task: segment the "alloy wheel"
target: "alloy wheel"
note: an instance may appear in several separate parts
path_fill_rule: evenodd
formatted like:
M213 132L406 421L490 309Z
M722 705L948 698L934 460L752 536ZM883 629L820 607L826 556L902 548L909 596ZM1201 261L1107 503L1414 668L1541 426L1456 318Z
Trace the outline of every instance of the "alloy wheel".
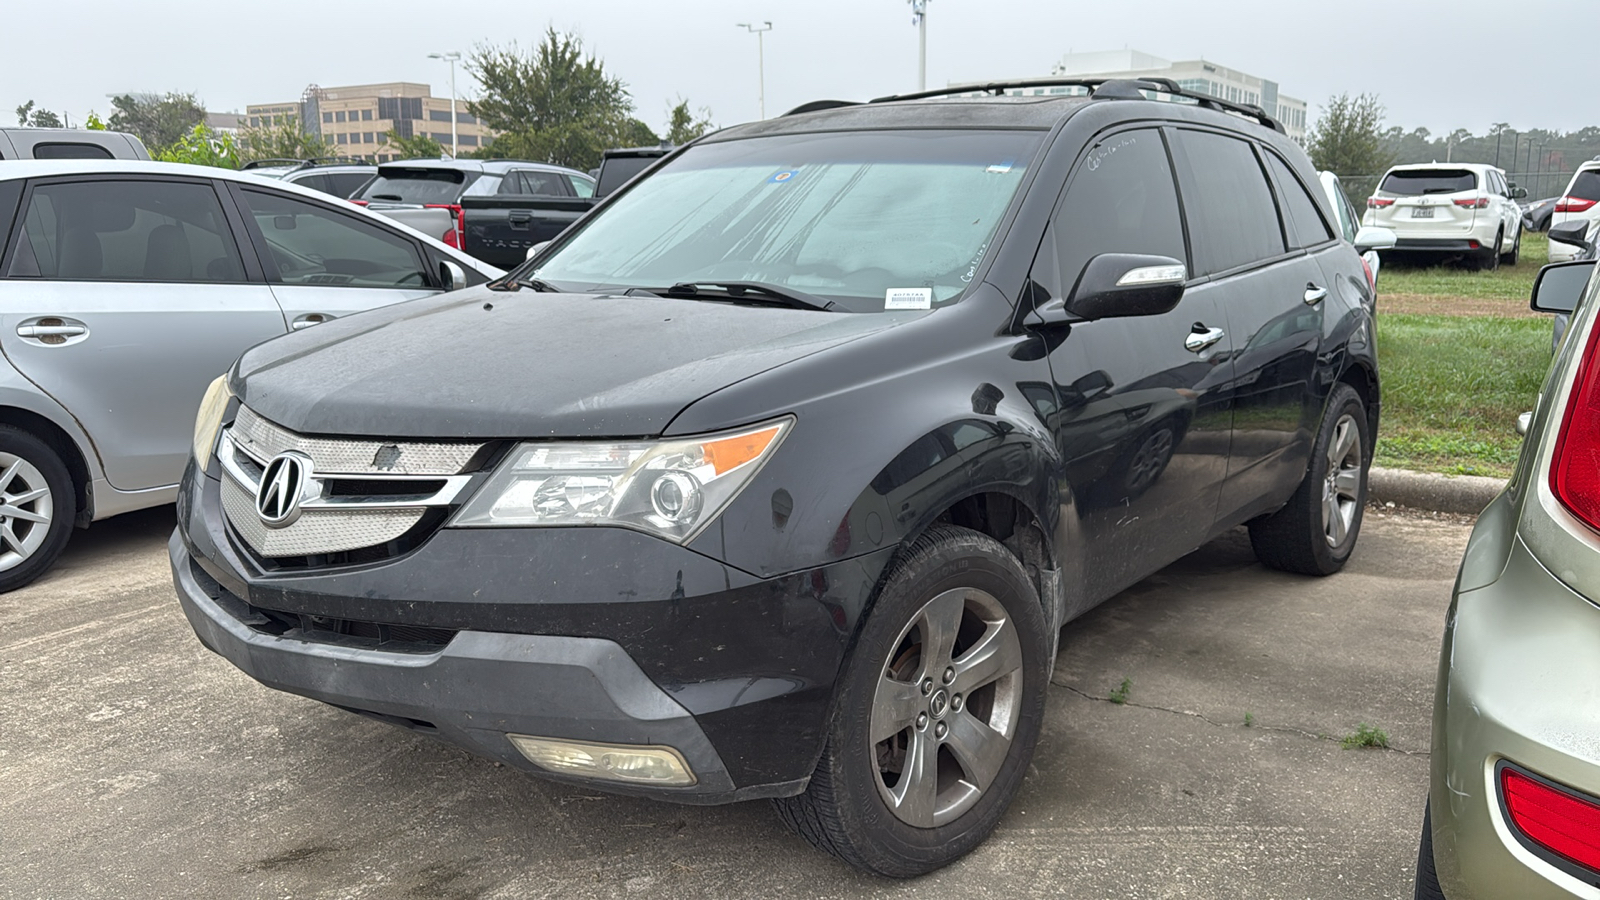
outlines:
M1347 414L1337 419L1328 445L1327 458L1328 465L1323 487L1322 520L1325 537L1331 547L1340 547L1349 534L1358 509L1362 479L1362 451L1359 428L1351 415Z
M880 795L897 818L914 827L931 828L952 822L973 807L994 781L1009 753L1017 728L1023 688L1022 649L1016 629L999 600L984 591L960 587L939 594L925 604L903 629L876 686L871 713L870 733Z

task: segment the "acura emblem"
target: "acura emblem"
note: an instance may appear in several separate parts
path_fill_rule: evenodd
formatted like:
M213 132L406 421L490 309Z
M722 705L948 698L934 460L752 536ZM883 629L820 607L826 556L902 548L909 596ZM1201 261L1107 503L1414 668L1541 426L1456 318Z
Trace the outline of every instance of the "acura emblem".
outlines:
M312 465L311 459L303 454L291 451L280 454L269 462L260 481L255 502L258 515L264 524L273 528L282 528L294 522L301 512L300 503Z

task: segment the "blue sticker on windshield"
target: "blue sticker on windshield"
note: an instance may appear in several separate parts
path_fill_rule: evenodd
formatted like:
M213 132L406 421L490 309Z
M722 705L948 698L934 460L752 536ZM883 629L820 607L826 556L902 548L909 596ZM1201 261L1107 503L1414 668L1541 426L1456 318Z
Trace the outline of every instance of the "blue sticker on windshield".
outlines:
M772 175L767 181L767 183L776 184L783 184L795 178L799 173L798 169L780 171Z

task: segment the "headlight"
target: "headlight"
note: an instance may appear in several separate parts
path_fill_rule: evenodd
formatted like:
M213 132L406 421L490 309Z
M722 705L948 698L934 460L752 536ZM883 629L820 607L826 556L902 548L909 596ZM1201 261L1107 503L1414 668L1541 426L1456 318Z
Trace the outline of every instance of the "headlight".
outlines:
M233 396L228 386L228 376L224 374L209 385L201 402L195 423L192 447L194 457L202 471L208 468L222 419Z
M764 424L709 436L647 442L605 443L532 443L519 446L461 511L454 523L457 527L613 525L644 530L683 544L691 539L732 501L779 445L794 421L787 418Z

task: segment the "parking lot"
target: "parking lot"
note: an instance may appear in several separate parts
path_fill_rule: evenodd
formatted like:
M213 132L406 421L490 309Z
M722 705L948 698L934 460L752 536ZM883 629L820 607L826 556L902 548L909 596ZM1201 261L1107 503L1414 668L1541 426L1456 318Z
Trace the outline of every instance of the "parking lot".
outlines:
M678 807L544 783L423 738L260 686L199 646L173 599L164 549L173 510L164 507L115 519L78 534L55 572L0 602L0 896L544 897L955 896L1344 898L1408 896L1428 767L1429 720L1440 629L1467 525L1370 512L1355 558L1342 574L1320 581L1269 571L1255 562L1243 531L1234 531L1112 600L1066 629L1043 736L1021 794L992 840L958 863L913 883L895 883L854 872L786 834L763 801L718 808ZM1386 730L1393 749L1345 750L1337 740L1364 722ZM1125 705L1106 699L1127 678Z

